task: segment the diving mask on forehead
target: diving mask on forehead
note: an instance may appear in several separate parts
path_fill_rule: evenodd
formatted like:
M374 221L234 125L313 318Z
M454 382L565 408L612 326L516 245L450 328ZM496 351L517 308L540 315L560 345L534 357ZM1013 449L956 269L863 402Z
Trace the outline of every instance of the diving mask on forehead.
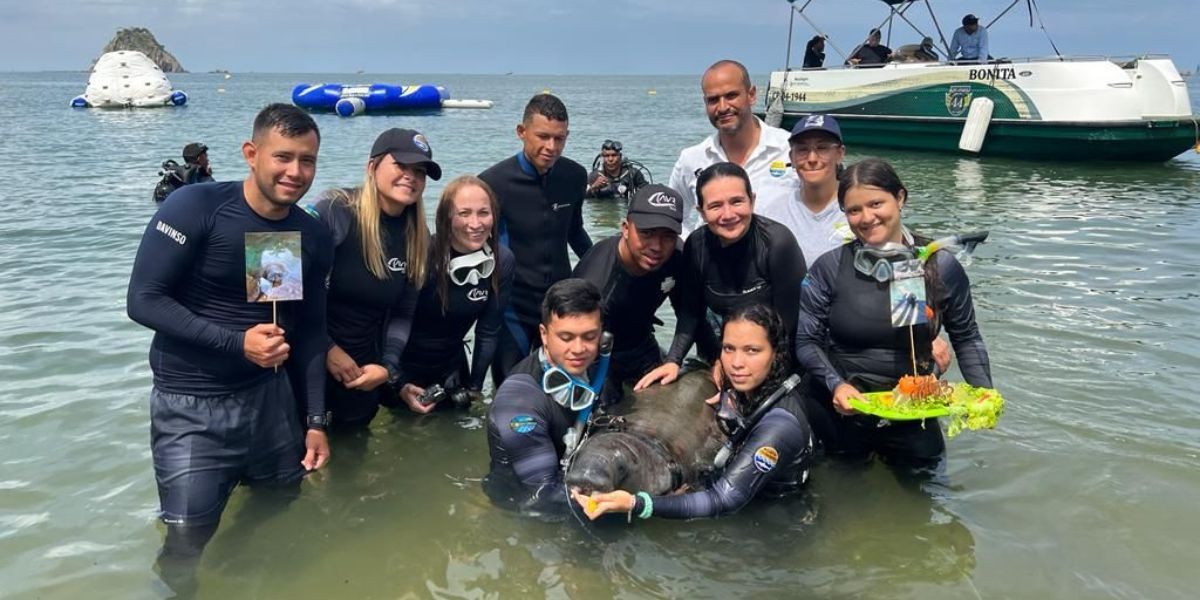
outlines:
M478 251L453 258L449 261L448 270L452 282L457 285L475 285L493 274L495 267L495 259L489 247L485 246Z

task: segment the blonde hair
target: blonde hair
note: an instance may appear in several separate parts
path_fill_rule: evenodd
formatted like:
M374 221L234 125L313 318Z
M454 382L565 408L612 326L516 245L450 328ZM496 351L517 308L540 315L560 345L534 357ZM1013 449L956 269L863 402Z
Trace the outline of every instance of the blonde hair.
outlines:
M364 263L368 270L379 280L388 279L391 275L385 263L384 250L385 241L381 223L382 209L373 175L381 160L376 158L371 160L362 185L348 192L337 190L337 199L345 203L354 211L358 228ZM405 207L405 211L413 211L409 216L406 227L406 247L407 277L410 283L418 287L423 286L428 266L428 253L430 245L430 234L425 221L423 199L419 195L412 205Z

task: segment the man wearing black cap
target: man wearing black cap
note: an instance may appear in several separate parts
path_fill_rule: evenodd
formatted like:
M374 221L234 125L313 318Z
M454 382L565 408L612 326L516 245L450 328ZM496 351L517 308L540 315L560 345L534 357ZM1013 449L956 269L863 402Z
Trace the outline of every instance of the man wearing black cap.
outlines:
M973 62L986 63L989 57L988 38L987 29L979 26L977 17L971 13L962 18L962 26L954 31L949 49L950 59L962 62Z
M614 337L613 355L602 401L605 405L620 399L624 382L634 382L663 362L663 353L654 336L655 313L666 298L670 298L673 307L677 304L679 289L676 285L683 263L679 244L684 200L678 192L664 185L654 184L639 189L630 202L627 214L621 225L621 233L598 243L579 261L572 276L590 281L600 290L605 327Z
M194 142L186 145L182 151L182 155L184 159L185 165L189 170L189 176L186 183L200 183L213 181L212 172L207 153L207 146L198 142Z
M845 154L840 127L835 117L814 113L801 119L794 125L789 138L791 165L804 185L791 201L773 205L762 210L762 214L779 222L790 230L798 243L809 267L824 253L852 239L853 235L837 201L838 176Z

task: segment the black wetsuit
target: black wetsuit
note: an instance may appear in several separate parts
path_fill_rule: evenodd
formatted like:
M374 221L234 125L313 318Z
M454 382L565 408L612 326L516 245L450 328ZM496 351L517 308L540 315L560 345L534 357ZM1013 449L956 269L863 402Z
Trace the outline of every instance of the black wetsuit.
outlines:
M811 44L806 49L803 61L803 68L808 69L812 69L821 68L825 59L825 53L816 51Z
M718 516L735 512L744 506L765 487L770 486L769 492L776 496L795 491L806 481L812 457L813 437L803 410L801 397L794 390L785 396L755 424L713 484L704 490L682 494L652 497L652 516L683 519ZM633 512L636 516L642 512L643 500L638 498Z
M622 161L619 173L615 176L610 176L604 171L603 166L589 175L587 183L588 189L587 197L604 199L619 198L626 200L630 199L638 189L649 184L641 170L634 167L627 161ZM597 189L592 189L591 185L602 175L609 179L607 184Z
M888 457L915 464L938 458L944 453L944 441L937 424L920 421L893 422L890 426L878 427L879 419L863 415L847 417L836 414L831 406L832 390L845 381L863 393L892 390L901 376L911 374L913 361L908 328L891 326L889 285L858 272L853 265L854 253L862 244L857 241L819 257L803 284L800 317L795 341L797 359L809 376L810 416L814 428L830 452L860 454L874 450ZM968 384L992 388L989 357L975 321L969 281L962 267L950 252L940 251L933 255L939 283L929 297L936 321L947 330L961 371ZM922 374L933 373L931 344L938 331L928 324L913 325L913 337L917 350L917 370Z
M296 405L311 417L325 414L324 374L326 295L324 282L332 261L330 239L325 227L299 207L292 207L281 221L262 218L249 207L240 181L189 185L177 190L161 206L144 233L131 274L126 307L131 319L155 331L149 354L154 383L151 399L152 449L164 522L174 525L215 526L231 490L240 482L293 483L303 475L304 434ZM262 368L244 357L244 332L255 325L272 323L272 302L248 302L246 233L300 232L303 300L277 302L277 321L292 349L283 369Z
M542 388L543 367L537 350L516 364L496 393L488 414L488 440L490 459L489 473L483 481L484 490L495 503L505 507L555 513L562 512L569 504L563 482L560 460L565 451L563 436L576 423L577 413L557 403Z
M679 283L683 267L682 251L676 249L658 269L640 276L633 275L621 264L618 247L622 242L620 234L595 244L574 268L573 276L587 280L596 285L601 294L604 328L613 335L613 353L606 382L604 405L619 400L624 383L633 382L663 362L663 353L654 335L654 324L661 324L654 314L668 297L674 309L678 311L681 287Z
M873 65L874 66L880 66L887 62L888 58L893 52L889 47L879 44L873 47L867 44L863 44L857 48L855 52L851 55L850 59L859 59L858 65L863 66Z
M473 285L457 285L446 276L448 303L445 309L438 295L432 267L426 283L420 293L411 335L402 357L398 387L408 383L424 388L436 383L450 391L455 387L465 387L475 391L480 390L496 350L503 325L503 311L507 305L515 269L515 258L506 247L500 245L496 258L500 281L498 293L492 286L492 278L486 278ZM474 350L469 371L464 353L464 339L471 326L475 326ZM452 249L451 258L462 255Z
M511 298L501 341L493 366L493 379L498 386L513 365L540 343L537 326L540 322L541 303L546 290L554 283L570 276L571 267L567 252L568 243L577 256L583 256L592 244L583 224L582 206L588 171L568 158L560 158L544 176L539 174L522 152L498 163L479 175L497 195L500 207L500 227L501 243L509 247L517 260Z
M401 356L409 338L419 290L411 282L407 274L407 227L414 210L406 210L397 218L380 213L380 226L384 241L384 261L390 277L380 280L367 267L364 261L359 231L354 211L346 202L323 196L314 208L331 233L335 249L333 267L329 282L328 331L331 343L338 344L358 365L375 364L399 370ZM336 425L363 426L370 422L377 412L384 394L394 393L386 385L371 391L352 390L330 377L327 386L332 414Z
M713 318L721 320L738 306L758 302L774 307L790 333L796 323L801 283L806 273L806 261L793 235L783 224L759 215L754 215L749 229L742 238L730 246L722 247L717 237L706 228L699 229L688 238L684 251L685 263L676 331L666 359L680 365L694 341L702 342L698 350L705 360L714 360L717 352L714 341L719 338L719 324L708 322Z

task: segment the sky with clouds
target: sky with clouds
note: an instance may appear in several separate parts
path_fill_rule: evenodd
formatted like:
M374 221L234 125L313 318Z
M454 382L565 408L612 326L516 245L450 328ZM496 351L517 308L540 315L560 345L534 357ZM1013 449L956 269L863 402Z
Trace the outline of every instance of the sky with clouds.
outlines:
M757 74L782 67L787 41L789 6L785 0L329 0L0 0L0 71L85 70L119 27L146 26L190 71L323 72L429 73L671 74L697 73L718 58L738 58ZM1192 70L1200 61L1200 0L1041 0L1037 3L1047 30L1063 54L1128 56L1143 53L1170 53L1181 70ZM888 14L885 5L877 0L813 0L807 12L843 51L848 51ZM1030 27L1024 0L990 30L992 55L1014 57L1043 56L1053 53L1040 26ZM1009 4L1009 0L933 0L933 7L947 38L964 13L974 12L986 23ZM797 61L814 29L797 17L792 61ZM920 36L899 22L892 33L892 47L918 41ZM927 9L920 3L907 13L927 33L933 34ZM831 63L838 54L831 48L827 50Z

